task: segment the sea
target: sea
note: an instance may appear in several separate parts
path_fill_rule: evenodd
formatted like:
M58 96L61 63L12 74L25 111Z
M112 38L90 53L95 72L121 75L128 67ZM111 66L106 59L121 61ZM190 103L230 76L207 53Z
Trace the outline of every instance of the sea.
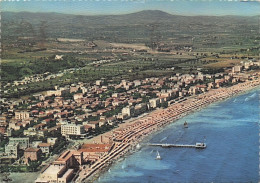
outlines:
M217 182L227 183L232 182L246 183L251 182L258 182L259 178L259 125L259 101L260 87L248 92L220 102L214 103L199 111L186 116L167 126L163 129L149 136L140 143L141 149L137 150L120 161L116 162L109 170L100 176L96 183L170 183ZM197 142L204 142L208 145L206 149L185 148L167 148L148 146L148 143L188 144L194 144ZM156 161L157 150L162 159ZM188 124L188 129L182 126L186 120Z

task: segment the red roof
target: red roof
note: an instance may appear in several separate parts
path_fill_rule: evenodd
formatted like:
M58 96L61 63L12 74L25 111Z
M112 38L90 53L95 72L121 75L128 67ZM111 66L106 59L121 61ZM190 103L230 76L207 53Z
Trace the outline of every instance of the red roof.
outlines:
M46 119L43 121L49 122L53 119Z
M91 129L92 127L88 125L84 125L85 130Z
M208 88L204 85L198 85L195 87L202 88Z
M49 143L41 143L37 146L42 147L50 147L52 145Z
M7 131L6 130L5 127L0 127L0 133L3 134Z
M84 152L106 152L110 151L110 150L112 146L112 144L85 144L83 145L82 146L80 150L79 148L79 151Z
M27 152L37 152L41 149L37 148L28 148L24 151Z

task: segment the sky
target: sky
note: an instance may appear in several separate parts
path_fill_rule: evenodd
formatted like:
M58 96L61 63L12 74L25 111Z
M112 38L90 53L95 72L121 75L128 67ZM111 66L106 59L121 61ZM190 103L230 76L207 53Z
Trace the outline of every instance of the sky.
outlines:
M3 0L1 2L1 11L10 11L19 12L23 11L34 12L53 12L69 14L86 15L96 15L119 14L124 14L136 12L144 10L161 10L171 14L180 15L186 15L190 16L199 15L211 15L215 16L230 15L238 15L247 16L260 15L260 0L255 1L241 2L238 0L86 0L41 0Z

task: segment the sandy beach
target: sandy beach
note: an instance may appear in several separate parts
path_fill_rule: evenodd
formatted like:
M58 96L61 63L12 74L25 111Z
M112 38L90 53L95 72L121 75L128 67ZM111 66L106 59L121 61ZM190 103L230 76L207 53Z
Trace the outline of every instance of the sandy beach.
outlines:
M134 119L130 119L125 123L119 125L119 127L111 131L102 134L102 136L110 136L113 140L115 144L114 149L110 152L101 157L101 158L88 168L84 169L81 169L78 178L76 182L92 182L98 178L99 173L106 170L112 163L121 158L132 151L132 150L136 149L136 145L148 135L152 133L157 131L163 127L192 112L197 111L203 108L212 103L227 99L232 96L237 95L252 89L260 85L260 79L257 80L249 81L235 85L231 87L227 88L222 88L211 90L209 92L198 95L193 97L189 97L185 100L181 102L172 104L168 108L162 109L157 109L149 113ZM90 139L83 142L86 143L93 143L93 141L98 142L100 138L100 135Z

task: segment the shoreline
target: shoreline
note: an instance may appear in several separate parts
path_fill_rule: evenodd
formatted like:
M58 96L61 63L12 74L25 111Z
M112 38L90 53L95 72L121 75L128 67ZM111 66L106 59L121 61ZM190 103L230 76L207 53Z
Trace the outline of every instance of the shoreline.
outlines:
M116 131L120 131L123 133L119 135L115 135L114 140L118 139L122 139L122 142L115 142L115 148L110 152L102 157L89 168L85 170L82 169L76 182L93 182L97 180L102 173L106 171L115 163L120 159L125 157L135 152L137 144L144 140L146 137L158 132L163 129L170 124L174 123L179 119L190 114L201 110L211 104L225 100L226 100L234 96L240 95L246 92L257 88L260 84L260 80L255 80L242 83L232 86L228 88L221 88L209 91L200 95L190 97L186 100L179 103L175 103L171 105L165 109L157 109L151 112L144 116L139 117L124 125L117 128L112 131L112 133ZM111 131L104 134L102 135L109 135Z

